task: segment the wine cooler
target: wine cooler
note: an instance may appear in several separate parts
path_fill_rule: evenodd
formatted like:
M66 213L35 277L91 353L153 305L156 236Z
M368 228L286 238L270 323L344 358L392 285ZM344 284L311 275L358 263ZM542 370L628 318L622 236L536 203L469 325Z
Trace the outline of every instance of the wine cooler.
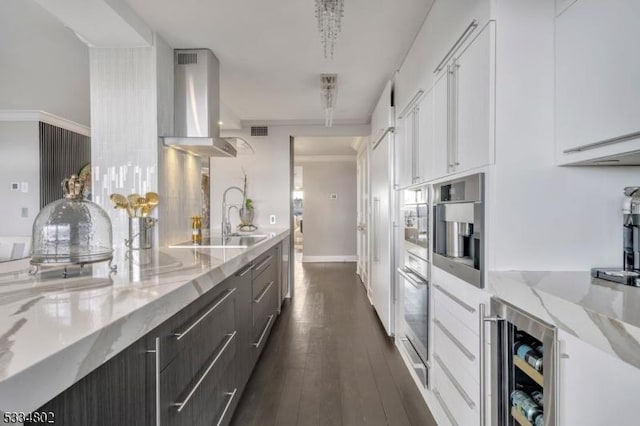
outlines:
M491 316L483 319L492 324L491 338L492 346L492 400L494 405L492 409L492 425L501 426L557 426L556 412L557 402L557 333L556 328L530 315L499 299L494 298L491 302Z

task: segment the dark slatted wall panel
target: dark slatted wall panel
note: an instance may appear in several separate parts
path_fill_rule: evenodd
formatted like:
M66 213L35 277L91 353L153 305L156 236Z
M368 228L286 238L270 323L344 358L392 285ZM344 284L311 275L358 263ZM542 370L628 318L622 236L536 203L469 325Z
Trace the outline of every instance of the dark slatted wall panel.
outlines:
M40 200L41 208L53 201L60 199L63 194L60 183L65 178L78 173L83 166L91 161L91 145L89 137L55 126L40 121L39 126L40 166Z

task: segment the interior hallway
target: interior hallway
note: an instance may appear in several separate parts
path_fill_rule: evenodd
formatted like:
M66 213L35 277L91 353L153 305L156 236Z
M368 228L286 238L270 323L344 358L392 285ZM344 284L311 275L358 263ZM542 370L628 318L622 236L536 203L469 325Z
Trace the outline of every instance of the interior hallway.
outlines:
M397 350L385 335L366 296L365 290L355 272L355 263L296 263L295 298L285 305L239 405L231 424L239 426L256 425L368 425L411 425L430 426L436 424L402 360Z

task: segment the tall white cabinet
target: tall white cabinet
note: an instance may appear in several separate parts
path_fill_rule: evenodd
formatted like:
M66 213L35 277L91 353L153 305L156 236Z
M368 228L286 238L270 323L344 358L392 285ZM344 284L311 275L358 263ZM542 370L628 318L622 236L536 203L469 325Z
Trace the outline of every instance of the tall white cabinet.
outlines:
M372 116L372 134L369 171L370 181L370 211L369 230L370 248L369 254L370 274L370 299L387 334L391 336L395 333L394 286L392 271L394 243L392 226L395 198L393 194L394 122L395 114L393 106L393 98L391 82L389 82L382 93Z

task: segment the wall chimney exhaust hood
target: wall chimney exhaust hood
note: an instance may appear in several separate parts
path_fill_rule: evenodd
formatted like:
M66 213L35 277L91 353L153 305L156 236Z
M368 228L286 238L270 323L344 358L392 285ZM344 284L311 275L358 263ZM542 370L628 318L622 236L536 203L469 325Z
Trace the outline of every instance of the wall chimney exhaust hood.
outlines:
M165 146L181 150L201 157L235 157L237 152L235 147L219 135L220 130L219 121L220 110L219 71L219 61L210 49L175 49L174 54L174 122L175 136L163 137Z

